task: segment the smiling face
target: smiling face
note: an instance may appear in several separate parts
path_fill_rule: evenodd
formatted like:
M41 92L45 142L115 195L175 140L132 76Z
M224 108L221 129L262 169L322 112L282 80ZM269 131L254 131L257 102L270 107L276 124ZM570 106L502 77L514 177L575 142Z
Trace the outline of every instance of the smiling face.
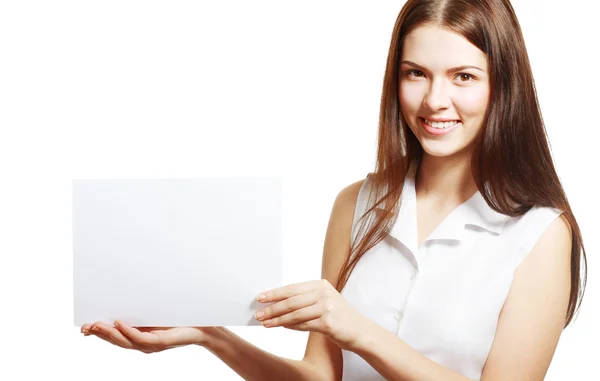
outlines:
M441 157L451 156L470 152L474 140L482 127L488 102L490 90L486 55L462 36L451 31L437 26L425 25L416 28L405 37L400 63L399 96L401 111L411 130L420 142L425 154ZM453 122L431 125L426 120L449 120Z

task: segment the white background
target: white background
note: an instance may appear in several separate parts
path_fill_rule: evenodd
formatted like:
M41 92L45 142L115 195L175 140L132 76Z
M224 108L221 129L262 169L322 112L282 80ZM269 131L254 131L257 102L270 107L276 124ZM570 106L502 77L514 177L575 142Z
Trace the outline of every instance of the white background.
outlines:
M372 172L375 158L376 136L382 81L391 33L403 1L186 1L3 1L0 6L0 236L1 343L4 350L0 379L31 380L63 378L81 380L238 380L238 376L203 347L186 347L149 355L115 347L94 337L83 337L73 325L71 179L76 178L156 178L283 175L283 279L286 284L319 278L324 235L334 198L342 188ZM577 320L564 332L546 380L597 380L599 331L598 236L594 219L599 212L594 189L598 131L598 94L597 49L592 41L599 36L593 0L573 0L568 2L520 0L513 3L523 29L557 169L582 230L589 255L589 281L584 304ZM244 327L231 329L254 344L277 355L300 360L309 333L259 327Z

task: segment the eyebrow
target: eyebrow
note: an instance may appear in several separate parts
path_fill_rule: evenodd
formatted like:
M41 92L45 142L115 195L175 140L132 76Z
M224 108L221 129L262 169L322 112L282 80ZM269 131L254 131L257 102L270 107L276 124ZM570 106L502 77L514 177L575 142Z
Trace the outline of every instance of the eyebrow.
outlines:
M464 65L462 66L461 66L449 69L448 72L456 72L467 69L476 69L485 72L485 71L478 67L471 65ZM424 67L413 62L411 61L405 60L401 62L401 66L403 64L407 64L415 67L422 70L427 71Z

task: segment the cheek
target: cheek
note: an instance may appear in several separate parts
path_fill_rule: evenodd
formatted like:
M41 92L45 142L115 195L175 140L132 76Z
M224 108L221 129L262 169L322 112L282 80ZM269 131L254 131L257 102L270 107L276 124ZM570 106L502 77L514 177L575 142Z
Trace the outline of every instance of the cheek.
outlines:
M486 87L482 87L476 88L474 87L465 91L458 94L456 99L457 107L461 110L463 114L474 117L483 117L484 112L485 113L488 101L489 92Z
M418 87L414 86L410 86L402 83L399 87L399 101L401 110L406 114L412 112L419 109L422 99L421 93Z

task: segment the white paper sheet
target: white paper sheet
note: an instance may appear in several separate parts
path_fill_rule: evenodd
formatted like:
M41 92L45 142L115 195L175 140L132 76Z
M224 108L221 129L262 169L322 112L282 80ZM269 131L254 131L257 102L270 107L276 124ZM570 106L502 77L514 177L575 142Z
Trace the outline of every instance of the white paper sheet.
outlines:
M255 298L262 291L281 286L281 179L272 177L243 178L147 179L135 180L73 179L74 326L101 321L111 325L118 319L134 326L234 326L261 325L252 315L262 306Z

